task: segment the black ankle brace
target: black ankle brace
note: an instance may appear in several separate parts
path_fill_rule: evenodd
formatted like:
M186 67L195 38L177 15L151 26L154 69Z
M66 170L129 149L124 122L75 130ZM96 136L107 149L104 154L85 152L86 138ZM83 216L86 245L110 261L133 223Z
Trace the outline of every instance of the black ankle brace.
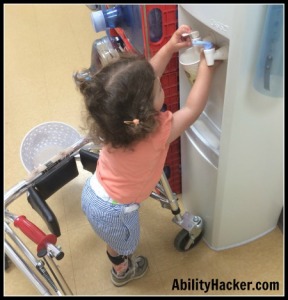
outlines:
M111 264L119 265L125 261L128 257L128 256L121 255L114 257L109 254L107 250L106 253L107 253L109 260L113 263Z

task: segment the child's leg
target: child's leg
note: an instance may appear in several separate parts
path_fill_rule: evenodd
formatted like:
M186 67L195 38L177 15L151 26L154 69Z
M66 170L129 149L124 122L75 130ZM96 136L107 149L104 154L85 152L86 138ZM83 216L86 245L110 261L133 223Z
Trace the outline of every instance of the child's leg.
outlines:
M113 268L115 272L118 276L122 276L127 272L128 268L128 256L119 255L118 253L107 244L107 254L109 258L110 261L112 262Z
M107 254L113 265L111 272L111 280L114 285L118 287L122 286L128 283L129 281L140 278L145 274L148 268L148 259L142 256L135 257L132 255L125 256L123 255L119 255L112 249L107 244ZM108 251L108 249L111 250L111 255ZM112 253L116 256L111 256Z

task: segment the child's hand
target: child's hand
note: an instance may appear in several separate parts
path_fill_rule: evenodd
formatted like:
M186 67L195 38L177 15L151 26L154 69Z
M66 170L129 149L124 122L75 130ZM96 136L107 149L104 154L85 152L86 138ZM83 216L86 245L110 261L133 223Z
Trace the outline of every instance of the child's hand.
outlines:
M207 66L207 64L203 48L201 49L200 50L200 55L199 70L200 68L202 69L206 69L210 71L208 72L214 72L214 70L224 61L220 60L216 60L214 61L214 65L210 66ZM216 49L218 48L217 46Z
M182 36L183 33L190 33L191 31L190 27L186 25L181 25L174 33L167 44L169 44L169 46L173 52L179 51L180 49L190 47L192 46L191 38L190 37L184 38Z

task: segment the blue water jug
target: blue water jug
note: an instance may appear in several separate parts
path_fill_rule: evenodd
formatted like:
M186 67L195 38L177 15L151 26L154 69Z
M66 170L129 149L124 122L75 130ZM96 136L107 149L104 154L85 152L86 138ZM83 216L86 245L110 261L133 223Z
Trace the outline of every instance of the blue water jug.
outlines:
M96 32L104 31L105 30L110 28L123 27L125 21L124 20L124 15L121 6L115 6L115 7L104 10L95 11L91 13L91 15L92 23Z

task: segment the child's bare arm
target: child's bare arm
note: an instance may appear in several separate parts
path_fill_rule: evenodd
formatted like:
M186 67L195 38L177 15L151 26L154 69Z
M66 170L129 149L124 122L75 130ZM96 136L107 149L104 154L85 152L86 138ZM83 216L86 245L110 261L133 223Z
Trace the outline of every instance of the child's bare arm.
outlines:
M170 143L180 136L184 131L196 121L204 109L207 102L209 92L215 67L220 63L219 61L215 62L214 66L209 66L208 68L203 51L200 56L200 62L196 80L188 96L184 107L174 113L173 116L172 126L169 138L167 143Z
M165 70L167 65L172 57L173 53L174 53L180 50L181 48L190 47L192 46L190 38L183 39L182 34L186 32L187 33L191 32L191 31L190 27L186 25L182 25L176 30L168 42L151 58L150 62L153 67L155 71L156 76L161 77Z

